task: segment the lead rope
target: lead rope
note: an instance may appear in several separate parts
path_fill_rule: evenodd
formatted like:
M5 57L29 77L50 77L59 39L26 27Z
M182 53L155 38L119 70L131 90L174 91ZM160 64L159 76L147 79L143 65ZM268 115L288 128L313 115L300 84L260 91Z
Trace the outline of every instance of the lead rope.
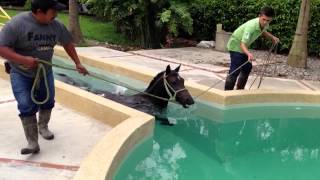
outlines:
M195 99L197 99L201 96L208 92L209 90L213 88L224 80L222 80L224 79L220 80L215 83L208 88L207 89L196 96L195 95ZM245 65L248 63L252 63L248 60L245 62L240 66L232 72L227 75L226 78L227 80L227 77L231 75L240 69ZM272 44L271 48L269 49L269 53L270 55L272 51L276 46L278 44ZM260 83L258 84L261 84L262 78L260 78ZM252 84L250 87L251 89Z
M44 60L38 59L36 60L39 62L37 70L37 74L32 87L31 94L32 101L37 104L42 104L46 103L49 99L50 95L49 93L49 89L46 76L46 71L43 64L49 65L50 66L59 68L73 71L77 71L77 69L67 67L55 64L52 63ZM186 88L181 89L176 91L168 82L165 75L163 77L164 84L166 91L171 99L161 97L142 91L132 88L110 81L99 76L91 72L87 75L94 78L110 83L127 88L127 89L132 90L139 93L165 101L171 102L173 103L177 103L175 100L176 94L180 92L181 91L186 90ZM40 81L41 77L40 76L40 72L42 72L45 83L46 88L47 96L45 100L41 102L35 100L34 96L34 92L39 86ZM173 96L169 89L169 88L173 91Z
M260 87L265 74L266 68L267 70L267 65L272 63L272 58L270 58L272 54L273 50L277 50L278 43L276 44L272 44L272 45L269 50L268 53L267 58L263 61L262 66L262 70L261 68L260 74L257 75L251 84L249 88L250 90L257 79L259 76L259 82L257 88L258 90ZM275 72L276 68L275 70L274 68L274 74Z
M195 99L197 99L201 96L206 93L211 89L213 88L221 82L225 80L222 79L218 81L212 85L204 91L202 92L196 96L195 95ZM252 63L248 60L247 61L243 63L243 64L233 71L226 76L226 78L234 73L240 69L245 65L248 63Z

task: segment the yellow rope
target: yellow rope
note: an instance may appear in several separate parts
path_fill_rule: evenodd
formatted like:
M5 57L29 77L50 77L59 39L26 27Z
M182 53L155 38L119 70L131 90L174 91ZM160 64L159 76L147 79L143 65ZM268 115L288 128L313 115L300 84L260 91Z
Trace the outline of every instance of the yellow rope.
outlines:
M5 18L10 19L11 19L11 18L1 6L0 5L0 10L5 16Z
M111 83L116 85L121 86L134 91L159 99L165 101L176 103L175 100L173 100L166 98L160 97L149 93L132 88L126 87L128 86L121 85L117 83L110 81L99 76L91 72L87 75L97 79L101 80L105 82ZM77 69L67 67L55 64L52 63L44 60L37 59L38 63L39 61L39 66L42 63L53 67L57 67L63 69L74 71L77 71ZM46 80L46 76L44 76L45 82ZM37 73L38 75L38 71L37 69ZM34 85L35 87L35 82ZM39 70L39 67L38 68Z
M3 12L1 13L5 15L0 15L0 18L2 18L10 20L11 18L5 11L0 5L0 11ZM0 25L4 25L4 23L0 23Z

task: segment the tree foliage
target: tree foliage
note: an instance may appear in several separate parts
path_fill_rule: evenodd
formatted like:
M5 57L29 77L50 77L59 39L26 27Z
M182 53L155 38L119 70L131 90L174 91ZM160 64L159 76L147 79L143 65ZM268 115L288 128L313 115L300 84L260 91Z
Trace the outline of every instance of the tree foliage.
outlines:
M148 48L155 48L160 47L161 43L165 42L165 37L169 34L174 36L178 36L179 32L185 32L189 34L193 33L192 24L193 24L191 16L188 10L187 1L181 1L177 0L173 1L169 0L108 0L104 1L98 0L87 0L86 2L92 7L91 12L107 20L112 20L118 31L125 34L129 39L139 41L142 46Z
M187 35L199 40L210 40L215 39L215 31L217 23L222 23L224 30L232 32L241 24L251 19L256 17L260 8L267 5L273 7L276 13L269 30L281 39L281 43L278 49L285 53L289 52L294 35L299 13L299 9L301 0L80 0L89 3L92 13L97 15L108 21L112 20L119 32L121 32L131 39L140 41L147 47L156 47L145 45L149 42L153 41L157 44L165 41L165 37L169 34L173 36L183 36ZM311 0L311 17L308 38L309 49L309 54L320 54L320 49L319 35L320 33L320 0ZM252 46L258 48L266 48L270 47L270 42L260 39ZM157 36L155 37L147 37L149 36Z
M227 31L232 32L240 25L250 19L257 17L257 14L261 7L268 5L275 9L276 14L270 26L269 31L279 37L281 41L279 48L279 50L285 53L288 53L290 49L294 35L298 19L301 0L242 0L195 0L191 5L192 8L191 15L194 21L193 26L196 30L193 36L199 39L214 39L215 29L217 23L223 23L223 28ZM309 54L314 54L318 55L320 52L319 33L320 35L320 0L311 0L311 17L308 36ZM259 48L266 48L270 47L270 41L266 41L263 39L259 39L252 47Z

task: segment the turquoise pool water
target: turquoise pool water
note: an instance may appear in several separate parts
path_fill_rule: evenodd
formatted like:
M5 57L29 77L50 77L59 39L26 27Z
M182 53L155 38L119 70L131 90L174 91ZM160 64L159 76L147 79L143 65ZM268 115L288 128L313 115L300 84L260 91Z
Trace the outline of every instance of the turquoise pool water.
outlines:
M320 140L320 106L296 105L288 104L252 105L232 107L228 109L223 109L203 104L198 104L190 110L183 110L171 104L168 116L177 124L173 126L156 125L153 137L136 146L121 166L115 177L116 180L186 180L271 180L320 180Z
M117 74L113 74L90 66L86 66L89 72L93 72L100 77L110 82L113 82L117 84L110 83L94 78L90 76L85 76L81 75L77 72L54 67L53 70L55 79L62 80L63 77L59 76L59 74L65 74L69 77L76 82L78 87L85 89L89 88L90 91L95 90L102 90L110 92L117 94L122 94L129 95L138 93L135 90L143 91L146 86L147 85L143 82ZM64 67L75 68L75 66L72 60L67 60L60 57L54 56L53 61L54 64L60 65ZM130 89L128 89L115 84L124 85Z

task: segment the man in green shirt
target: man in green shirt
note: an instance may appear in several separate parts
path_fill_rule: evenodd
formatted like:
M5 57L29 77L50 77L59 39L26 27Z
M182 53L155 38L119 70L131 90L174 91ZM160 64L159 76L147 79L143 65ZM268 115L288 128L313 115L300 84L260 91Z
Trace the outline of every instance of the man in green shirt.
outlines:
M225 85L225 90L233 90L237 80L237 89L244 89L249 75L251 71L252 67L251 61L254 59L253 55L248 49L251 44L260 36L262 35L267 38L271 39L275 44L279 42L279 39L270 33L266 31L274 15L274 10L270 7L263 7L260 11L258 17L248 21L240 26L234 31L227 44L227 48L230 53L231 62L230 67L229 74L227 77ZM247 63L248 60L251 63ZM240 68L238 67L243 66Z

